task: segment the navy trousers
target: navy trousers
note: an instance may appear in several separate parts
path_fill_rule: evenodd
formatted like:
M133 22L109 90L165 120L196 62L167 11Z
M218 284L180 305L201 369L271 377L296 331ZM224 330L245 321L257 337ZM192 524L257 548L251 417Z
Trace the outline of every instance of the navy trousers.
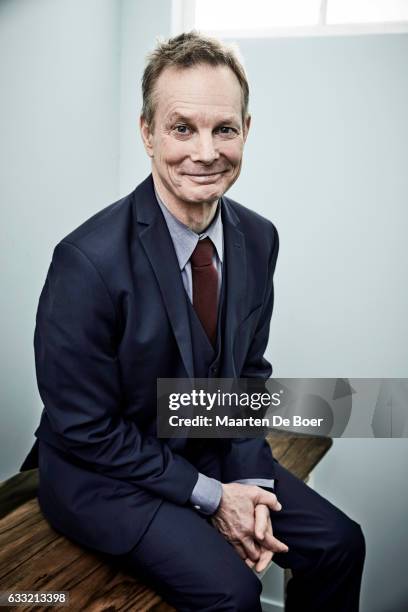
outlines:
M128 571L142 578L179 611L191 611L260 612L261 582L208 520L192 509L163 502L140 542L126 554L110 558ZM289 546L289 552L274 555L274 560L281 568L290 568L293 576L287 586L286 612L357 612L359 607L359 594L365 554L365 542L360 526L341 511L277 463L276 468L276 494L282 505L282 511L271 513L274 534Z

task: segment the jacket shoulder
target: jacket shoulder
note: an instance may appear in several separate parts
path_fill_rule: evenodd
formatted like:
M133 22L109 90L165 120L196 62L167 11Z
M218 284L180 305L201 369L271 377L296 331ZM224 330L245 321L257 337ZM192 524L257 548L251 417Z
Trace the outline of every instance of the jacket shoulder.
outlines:
M278 237L278 233L275 225L272 221L232 199L224 196L224 199L238 218L243 228L245 234L250 233L256 233L260 236L272 236L273 239Z
M109 205L97 212L60 240L60 243L70 243L85 251L105 241L111 242L117 235L123 232L130 219L131 211L132 193Z

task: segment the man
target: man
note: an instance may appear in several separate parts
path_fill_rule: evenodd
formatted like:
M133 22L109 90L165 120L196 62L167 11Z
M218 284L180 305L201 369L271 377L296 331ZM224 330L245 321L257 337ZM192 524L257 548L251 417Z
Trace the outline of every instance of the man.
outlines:
M55 528L80 543L124 561L130 569L153 585L176 610L260 610L261 583L257 575L273 558L282 567L290 567L294 575L288 586L287 610L351 612L357 610L365 543L359 526L283 468L273 458L266 440L160 440L156 434L156 378L231 377L267 379L273 370L264 357L273 305L273 277L278 251L278 236L273 224L223 195L239 176L244 145L249 130L248 85L243 68L231 50L191 32L161 43L150 57L143 78L143 107L140 125L145 148L151 160L152 173L133 193L95 215L57 244L39 304L35 337L37 379L45 410L36 433L39 443L21 469L35 466L37 453L40 473L39 501L45 516Z

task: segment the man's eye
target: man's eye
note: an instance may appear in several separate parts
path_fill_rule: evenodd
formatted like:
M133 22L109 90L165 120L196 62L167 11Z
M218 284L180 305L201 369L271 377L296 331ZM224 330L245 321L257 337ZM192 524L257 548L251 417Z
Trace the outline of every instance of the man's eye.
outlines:
M174 130L179 134L187 134L189 133L189 129L187 125L181 124L176 126L175 126Z
M235 128L228 126L220 126L218 129L218 131L221 135L232 136L236 135L238 132Z

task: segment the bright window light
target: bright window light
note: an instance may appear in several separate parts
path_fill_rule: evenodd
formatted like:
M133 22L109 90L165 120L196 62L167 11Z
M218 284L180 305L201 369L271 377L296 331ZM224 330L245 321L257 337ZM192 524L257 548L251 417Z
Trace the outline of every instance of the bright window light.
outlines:
M176 34L193 28L223 37L243 37L316 36L402 32L408 32L408 0L172 0L173 7L172 18L172 31Z
M319 15L321 0L196 0L195 9L195 27L201 31L234 30L270 28L308 26L316 26L319 22Z
M327 7L327 24L334 24L394 22L408 21L408 0L328 0Z

